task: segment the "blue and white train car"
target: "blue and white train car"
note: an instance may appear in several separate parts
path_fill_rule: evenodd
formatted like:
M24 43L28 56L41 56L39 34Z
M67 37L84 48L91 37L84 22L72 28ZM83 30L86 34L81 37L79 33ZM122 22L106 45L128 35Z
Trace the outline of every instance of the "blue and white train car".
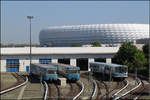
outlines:
M111 75L113 77L111 78L118 79L123 79L127 77L128 77L128 70L127 66L123 65L116 64L112 64L99 62L91 62L90 65L91 71L94 73L99 73L107 75Z
M52 63L50 64L54 65L58 67L58 73L63 76L67 78L67 80L72 80L76 81L80 79L80 73L79 75L80 68L78 67L69 65L56 63Z
M51 65L45 64L31 64L31 66L30 70L31 68L30 72L31 74L37 76L37 78L41 79L40 78L42 75L42 79L48 81L56 80L54 81L58 80L57 69L57 67Z

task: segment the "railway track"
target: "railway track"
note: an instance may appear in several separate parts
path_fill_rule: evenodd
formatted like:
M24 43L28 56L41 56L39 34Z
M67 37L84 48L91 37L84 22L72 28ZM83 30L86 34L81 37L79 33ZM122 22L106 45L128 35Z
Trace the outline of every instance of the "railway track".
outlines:
M144 80L139 80L141 81L141 85L139 85L139 87L127 95L128 96L122 97L125 99L132 99L136 100L137 99L141 99L142 95L144 95L144 90L146 94L146 92L149 93L150 87L150 86L148 83L147 85L142 81ZM139 82L139 84L140 84L140 83ZM148 94L147 93L147 95L148 95Z
M124 86L124 82L114 82L113 81L113 86L111 86L112 84L107 84L110 82L101 81L104 80L99 78L101 77L94 75L92 78L93 89L91 86L92 93L91 90L89 94L88 92L87 94L88 89L86 90L84 90L82 97L88 97L88 99L94 99L99 100L106 99L110 99L111 95L112 95L111 93L115 90L123 87ZM86 82L83 83L88 84L88 79L89 77L87 73L84 74L82 74L81 77L85 79L84 80L86 79ZM87 88L89 85L86 85ZM90 94L90 97L89 95Z
M60 90L58 86L59 85L57 85L54 83L48 83L48 98L47 96L48 100L57 99L61 100L60 99L62 98Z
M139 78L141 82L141 86L131 93L128 98L132 99L136 99L134 100L139 99L146 99L141 97L143 96L146 95L144 96L149 95L150 87L150 85L149 78L141 75L137 75L138 79ZM129 74L130 77L134 77L135 79L136 75L137 74L133 74L129 73ZM150 99L149 97L148 99Z
M144 84L144 86L143 90L139 93L136 94L140 94L135 97L135 98L140 99L145 99L143 96L149 95L150 88L150 84ZM150 99L150 98L149 97L149 99Z
M67 93L68 94L63 97L65 98L72 99L78 95L78 94L82 89L79 83L77 82L75 83L69 83L70 87L70 91Z
M18 81L11 86L7 88L3 89L0 91L0 95L8 92L18 88L24 85L28 82L28 78L26 76L26 78L21 75L20 75L17 73L12 73L12 74L16 79Z
M137 96L140 96L142 92L145 88L144 83L141 81L142 84L141 85L139 88L132 92L128 95L125 97L123 98L127 99L129 99L140 98Z
M135 79L131 78L130 81L128 77L127 82L128 80L128 86L124 89L123 89L116 94L113 98L115 99L113 100L117 100L121 98L122 99L129 99L130 95L138 88L139 88L140 84L141 84L139 79Z
M100 95L97 95L96 99L99 100L103 100L101 99L107 98L107 100L109 96L108 95L109 91L108 87L106 83L102 81L98 81L97 79L96 83L97 81L97 86L99 87L98 92L99 90ZM101 90L104 89L103 92L105 94L102 94ZM104 91L105 89L105 93Z
M111 99L111 97L115 91L122 88L125 84L125 82L124 81L120 82L119 81L117 82L118 81L115 82L111 81L111 83L108 81L103 81L103 79L99 78L95 75L94 74L93 78L96 82L97 86L97 94L95 99L97 100L101 100L106 99L107 100Z
M97 81L99 80L96 81L98 89L98 93L96 99L99 100L103 100L104 99L109 100L111 97L114 91L123 87L124 86L123 82L116 82L115 86L114 84L112 89L110 86L109 88L110 84L109 86L106 82L102 81ZM105 92L104 93L104 91L105 91Z
M18 84L19 84L25 81L25 77L22 77L24 76L17 74L19 73L12 73L12 74L17 80Z
M69 89L68 93L64 94L65 93L61 93L64 91L60 89L62 88L55 83L48 83L48 94L47 99L50 100L54 100L52 99L56 100L54 99L63 100L69 99L73 100L71 99L76 100L74 99L78 98L78 96L82 93L80 93L82 89L81 85L77 82L75 83L69 83L69 85L70 89Z
M93 79L89 79L89 75L88 77L89 73L85 72L84 72L80 74L81 78L80 79L83 83L84 84L84 88L83 93L78 97L81 99L92 99L94 97L95 93L94 94L95 90L95 86L96 88L98 87L96 86L95 85L96 81L95 83ZM97 91L97 90L96 89L96 91Z

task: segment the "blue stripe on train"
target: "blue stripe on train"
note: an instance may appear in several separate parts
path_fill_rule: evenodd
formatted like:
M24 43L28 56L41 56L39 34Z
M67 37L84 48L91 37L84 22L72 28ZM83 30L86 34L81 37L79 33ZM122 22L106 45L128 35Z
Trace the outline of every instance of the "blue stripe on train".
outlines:
M44 80L45 80L54 79L52 80L57 80L58 79L58 75L56 74L57 75L47 74L45 76L44 74L44 78L43 76Z
M78 79L80 79L80 75L78 74L68 74L68 76L67 76L69 80L74 79L80 80Z
M112 73L112 76L115 77L128 77L128 74L126 73Z

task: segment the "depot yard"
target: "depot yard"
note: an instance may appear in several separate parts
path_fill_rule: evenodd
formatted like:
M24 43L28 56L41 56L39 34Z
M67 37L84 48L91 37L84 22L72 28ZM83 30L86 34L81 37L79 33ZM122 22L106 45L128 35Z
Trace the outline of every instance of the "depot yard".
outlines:
M35 78L35 77L29 75L29 73L18 72L18 74L24 77L28 76L29 82L28 80L27 84L21 87L7 93L1 95L1 99L7 99L9 100L10 98L13 99L35 99L42 100L44 95L44 91L45 91L44 87L40 82L40 80ZM60 98L72 98L70 94L69 96L68 93L69 93L71 88L69 83L66 84L66 86L57 85L57 86L59 90L60 94L57 93L58 91L56 87L54 86L57 84L53 83L49 83L50 86L51 84L51 90L48 91L48 95L50 91L51 92L51 96L46 97L52 99L58 98L58 94ZM113 92L109 94L109 97L120 89L126 85L123 82L117 89L117 82L113 81L103 81L103 83L101 79L101 81L96 78L93 78L96 76L93 76L92 80L93 79L98 82L100 88L101 94L95 93L101 96L99 97L103 97L106 98L106 96L104 96L106 93L107 92L106 89L105 85L107 85L108 89L108 91L110 91L114 88L116 87L116 88ZM94 85L91 81L89 86L89 75L87 71L80 71L80 81L83 82L83 83L85 87L84 92L78 97L81 99L83 99L88 98L89 94L94 90ZM14 85L17 81L17 79L11 74L13 73L1 73L1 90L8 88ZM126 92L137 85L135 80L133 77L129 77L125 79L129 81L129 83L130 83L128 88L124 91L124 93ZM142 97L141 95L141 99L149 99L150 97L150 96L147 95L150 94L146 91L150 89L149 88L149 86L147 86L148 88L146 88L144 93ZM148 85L150 84L146 81L144 81L144 84ZM71 91L75 91L74 89ZM78 92L78 89L77 90Z
M41 98L42 100L44 92L44 88L42 84L35 78L33 78L29 76L28 78L29 80L27 84L21 87L11 91L7 93L1 95L1 99L11 99L9 98L14 99L31 99L31 98L35 99L39 99ZM5 89L12 86L17 82L16 78L11 74L13 73L1 73L1 90L4 89ZM18 74L24 77L25 77L30 74L27 73L21 72L20 72Z
M79 79L83 82L84 86L85 89L83 94L81 94L80 98L88 98L89 96L89 94L93 92L92 91L94 88L94 86L92 82L90 81L88 81L89 76L88 78L88 72L86 71L82 71L80 72L81 78ZM90 93L89 93L89 92L90 92Z
M6 89L7 88L11 86L17 82L16 78L14 77L13 76L11 73L9 73L5 72L7 73L2 73L0 74L1 76L0 83L1 87L0 85L1 89L0 90Z
M44 88L42 84L41 85L40 81L35 78L29 76L28 79L29 77L29 82L27 83L25 87L24 92L21 99L32 99L30 98L34 99L38 99L41 98L42 100L44 92Z
M6 93L0 96L2 97L0 99L3 100L8 99L6 100L14 99L14 100L18 99L18 96L22 88L17 88L19 89L16 89L7 93Z

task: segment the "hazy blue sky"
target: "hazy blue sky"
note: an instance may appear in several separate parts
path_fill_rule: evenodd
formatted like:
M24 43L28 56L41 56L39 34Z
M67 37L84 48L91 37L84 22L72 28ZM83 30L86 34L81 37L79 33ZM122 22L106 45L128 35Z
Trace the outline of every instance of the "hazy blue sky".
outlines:
M29 43L29 20L25 17L28 15L32 15L35 17L32 21L32 42L36 43L39 42L39 34L40 30L46 27L51 26L67 25L86 24L94 24L115 23L137 23L148 24L149 20L149 5L148 1L104 1L69 1L55 2L49 1L51 2L45 1L21 1L23 2L15 1L3 1L1 4L1 38L2 42L10 42L25 43Z

